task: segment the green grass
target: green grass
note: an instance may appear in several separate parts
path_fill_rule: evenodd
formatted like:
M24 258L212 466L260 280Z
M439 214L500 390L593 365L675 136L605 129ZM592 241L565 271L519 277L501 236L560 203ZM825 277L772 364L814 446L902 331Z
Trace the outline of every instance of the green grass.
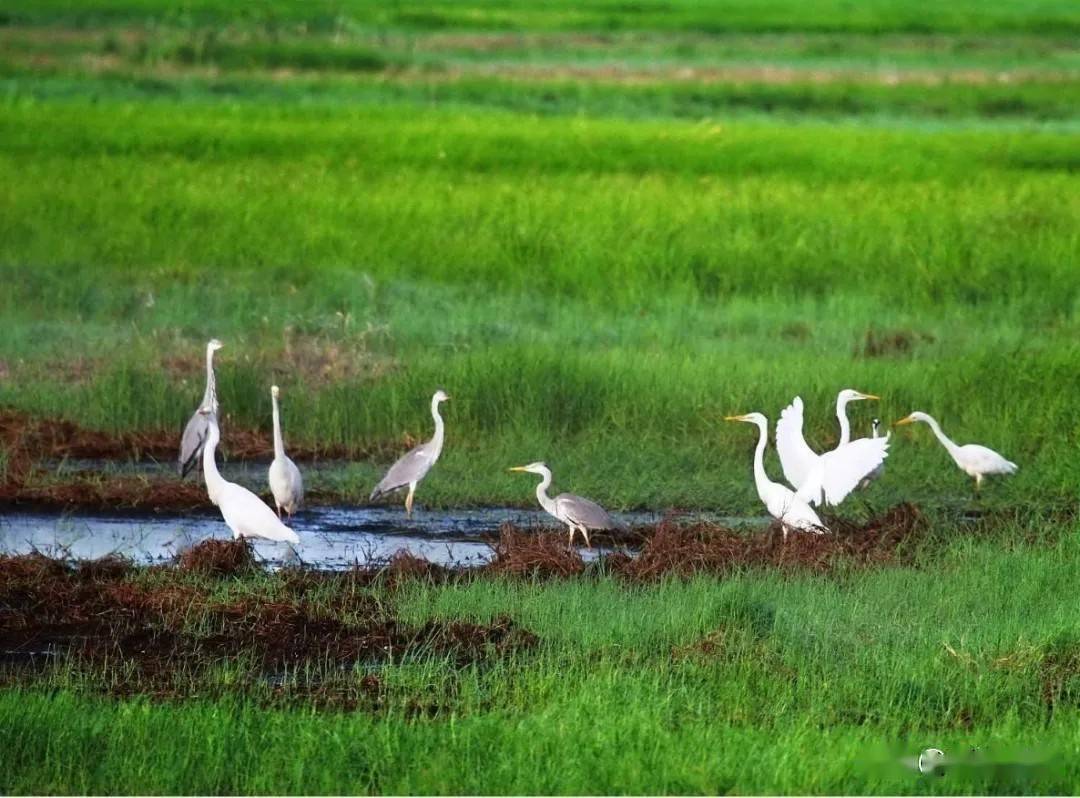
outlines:
M1080 539L1070 517L1080 479L1080 278L1077 5L1057 0L934 3L776 0L532 3L221 2L12 0L0 16L0 405L113 431L179 430L201 397L204 341L220 336L219 390L227 425L269 429L268 385L280 383L287 443L346 445L364 456L308 485L330 499L361 503L391 458L430 429L426 400L438 386L449 390L447 450L418 493L426 507L533 502L532 482L505 467L543 458L555 468L556 484L618 508L701 507L733 514L761 512L749 475L754 432L722 416L758 409L773 417L797 393L807 401L807 437L819 449L835 442L834 395L849 386L885 397L850 409L857 435L918 408L936 415L959 442L984 442L1021 464L1018 475L989 484L980 503L991 520L977 536L951 519L972 505L969 482L923 427L898 430L884 476L860 497L874 507L912 500L926 509L938 535L911 567L792 576L760 571L636 586L605 575L552 583L493 581L363 587L405 623L507 616L539 636L538 647L466 664L424 653L378 666L384 696L351 712L327 712L301 701L283 709L243 658L194 675L183 700L105 697L127 678L121 665L87 670L69 664L0 691L0 793L130 793L989 793L1076 792L1080 639L1073 603ZM999 772L925 780L881 763L926 747L1043 750L1057 763L1034 778ZM283 600L279 576L259 575L213 585L219 600ZM351 688L362 674L345 670L330 679ZM67 479L65 463L33 478ZM8 475L23 466L0 451Z
M3 403L112 430L178 428L199 396L201 342L214 334L227 340L221 367L222 400L231 421L266 428L270 379L285 387L287 436L293 441L341 443L382 453L328 488L359 498L406 434L427 434L426 398L439 385L453 393L447 453L422 493L434 505L530 499L528 487L503 472L508 465L545 457L567 486L618 506L753 507L747 431L720 423L726 413L760 408L773 417L797 393L809 402L808 434L821 447L835 440L832 399L845 386L885 395L882 408L854 407L860 435L874 413L889 421L917 408L937 414L958 439L988 443L1022 464L1020 474L992 491L1002 502L1071 500L1078 471L1070 455L1076 433L1077 192L1073 135L982 130L898 131L817 123L573 121L405 108L321 109L20 102L7 105L0 121L0 266L10 287L4 306L5 348L20 377L0 386ZM965 497L967 484L924 430L900 435L876 501ZM899 332L911 350L866 357L866 336ZM344 370L328 379L306 359L332 348ZM87 362L77 379L64 379L62 363ZM303 358L282 356L296 341L312 348Z
M462 667L437 657L389 663L376 671L386 688L378 708L345 714L260 708L259 692L233 694L245 668L241 662L203 677L185 702L107 701L90 697L110 675L61 671L34 688L0 693L0 712L8 732L0 783L3 792L336 793L909 793L1028 792L1072 793L1080 775L1073 757L1080 722L1074 673L1049 669L1048 663L1075 661L1078 639L1071 596L1080 550L1075 529L1048 529L1050 546L1009 544L1030 530L1021 524L982 540L960 535L923 556L915 568L846 573L830 578L750 572L721 580L706 577L634 587L608 577L549 583L480 581L440 586L408 581L396 591L372 590L407 623L439 618L483 623L505 614L540 637L539 647ZM969 779L958 773L930 781L888 765L890 759L931 745L958 752L976 744L999 754L1027 748L1055 758L1048 770L1036 776L986 772ZM222 583L218 598L275 596L274 577ZM694 648L707 635L713 647Z
M617 0L591 0L587 3L551 0L542 4L481 0L467 4L443 2L380 3L373 0L322 0L300 4L283 0L260 3L257 8L239 7L222 0L191 0L178 9L155 0L98 0L91 4L60 0L15 0L6 4L5 15L12 22L79 26L121 21L162 21L204 25L245 24L280 26L303 24L318 30L332 30L355 25L426 30L454 29L507 30L686 30L715 32L738 31L817 31L904 32L1020 30L1062 34L1080 28L1080 17L1074 5L1064 0L999 0L993 3L964 0L918 5L896 0L868 0L855 7L840 0L816 0L811 4L792 0L729 0L707 3L696 0L664 0L646 3L628 3Z

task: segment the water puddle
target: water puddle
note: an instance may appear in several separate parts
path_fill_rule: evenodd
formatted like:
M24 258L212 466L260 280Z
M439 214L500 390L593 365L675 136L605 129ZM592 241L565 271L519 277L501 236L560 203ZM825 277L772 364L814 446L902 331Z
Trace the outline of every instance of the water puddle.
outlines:
M408 520L400 507L357 508L353 507L313 507L298 514L291 523L302 541L295 554L285 543L255 541L255 551L271 568L300 562L319 569L338 570L386 562L400 550L446 566L469 567L485 564L494 555L487 541L493 538L501 524L509 522L523 529L556 528L550 517L541 511L510 508L487 508L441 511L418 511ZM36 551L50 557L74 560L90 560L116 553L140 564L159 564L168 561L191 546L209 538L228 539L232 534L217 514L164 515L141 513L117 514L10 512L0 515L0 554L24 554ZM655 524L664 517L661 513L616 514L617 519L628 525ZM693 519L759 524L760 519L733 519L694 514ZM598 547L581 551L584 559L594 559L606 550Z

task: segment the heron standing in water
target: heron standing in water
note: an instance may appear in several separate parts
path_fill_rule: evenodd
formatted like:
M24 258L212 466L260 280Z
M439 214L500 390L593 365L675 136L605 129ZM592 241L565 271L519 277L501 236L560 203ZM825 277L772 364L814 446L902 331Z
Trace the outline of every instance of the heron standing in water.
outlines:
M543 478L536 488L536 496L543 509L568 527L570 536L569 542L572 547L575 533L580 531L587 545L591 549L588 530L608 530L617 528L617 524L603 508L591 500L569 493L558 494L553 500L547 493L553 478L552 471L542 462L535 462L524 466L510 468L509 471L535 473Z
M269 485L276 504L279 519L283 510L291 517L299 508L303 499L303 483L300 471L294 462L286 455L283 443L279 407L279 388L275 384L271 388L274 448L275 456L269 468L268 477Z
M213 354L224 345L217 339L213 339L208 342L206 350L206 385L203 398L198 408L189 420L183 432L178 460L178 470L182 480L198 463L208 432L208 416L202 411L209 410L216 415L219 407L216 392L216 381L213 364Z
M439 405L450 398L443 390L439 390L431 397L431 412L435 425L434 435L430 440L412 449L394 463L372 492L368 500L373 501L381 496L407 486L408 491L405 503L407 517L411 517L414 496L417 485L425 476L440 456L444 441L444 423L439 411Z

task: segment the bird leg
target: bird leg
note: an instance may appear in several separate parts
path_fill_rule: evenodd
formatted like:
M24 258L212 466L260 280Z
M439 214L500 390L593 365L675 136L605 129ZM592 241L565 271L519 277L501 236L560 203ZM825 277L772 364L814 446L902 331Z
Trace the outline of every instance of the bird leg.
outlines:
M279 520L283 519L282 518L282 515L281 506L277 504L277 512Z
M405 502L405 506L408 518L411 518L414 494L416 486L416 482L409 484L409 490Z
M573 549L574 538L576 530L576 527L573 525L568 525L569 529L569 541L568 545L571 550Z
M586 526L580 526L581 533L584 537L586 544L587 548L591 549L591 544Z

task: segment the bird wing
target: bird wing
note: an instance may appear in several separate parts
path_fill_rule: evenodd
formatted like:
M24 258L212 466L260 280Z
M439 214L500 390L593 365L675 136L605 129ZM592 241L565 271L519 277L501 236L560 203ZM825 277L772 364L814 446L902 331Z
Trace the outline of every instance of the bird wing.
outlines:
M797 489L801 488L820 456L807 445L803 435L803 402L800 397L796 397L782 412L776 425L775 440L785 478L792 487Z
M390 492L423 478L430 469L434 461L427 449L427 444L422 444L409 451L395 462L375 488L370 498L373 499L382 494Z
M1012 474L1017 470L1018 466L990 448L977 444L968 444L960 447L960 451L964 459L970 464L975 466L978 471L985 474Z
M803 498L785 486L778 483L772 483L765 499L766 507L770 514L790 527L816 533L827 530L816 513Z
M842 502L859 484L866 476L882 465L888 454L889 438L864 438L855 440L821 456L820 466L815 471L808 485L812 491L814 480L820 480L820 491L817 495L817 502L813 496L809 500L819 504L822 494L826 505L836 505ZM806 496L801 488L799 495Z
M218 497L218 505L227 524L237 537L253 537L279 541L286 540L296 542L296 534L282 523L273 510L249 490L235 483L227 483Z
M183 432L178 460L178 469L182 479L198 464L209 429L209 421L206 415L196 411L189 420Z
M556 508L559 514L571 522L585 527L589 529L612 529L617 526L608 513L599 505L588 499L568 493L562 493L555 498Z

